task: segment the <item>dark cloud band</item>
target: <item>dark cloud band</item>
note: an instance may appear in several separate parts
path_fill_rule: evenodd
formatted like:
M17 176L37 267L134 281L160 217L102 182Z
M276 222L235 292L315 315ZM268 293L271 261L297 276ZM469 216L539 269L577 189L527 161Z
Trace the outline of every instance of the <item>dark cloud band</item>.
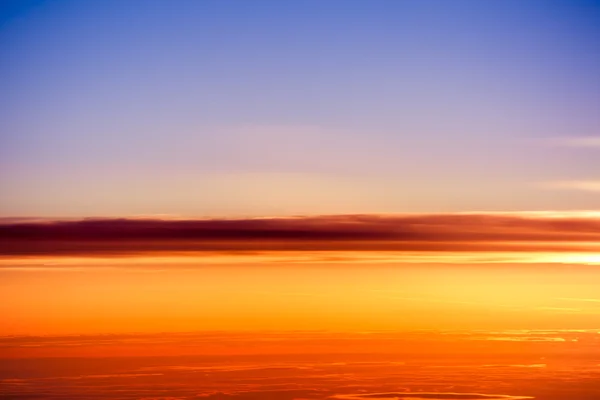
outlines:
M407 215L347 215L277 218L168 220L156 219L87 219L72 221L47 221L21 222L7 221L0 225L0 253L7 256L64 255L118 255L154 252L182 252L215 251L223 252L302 251L415 251L441 252L456 251L497 252L598 251L600 247L600 218L580 216L559 218L545 215L493 214L413 214Z

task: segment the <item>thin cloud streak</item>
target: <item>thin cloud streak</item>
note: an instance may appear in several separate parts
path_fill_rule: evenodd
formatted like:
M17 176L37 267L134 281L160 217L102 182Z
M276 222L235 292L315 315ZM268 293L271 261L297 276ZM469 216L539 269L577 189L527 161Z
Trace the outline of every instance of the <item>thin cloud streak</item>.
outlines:
M577 180L573 181L565 181L549 182L542 185L548 189L567 190L571 190L593 192L600 192L600 180L596 181L594 180Z
M518 400L533 399L533 397L527 396L520 396L488 394L473 393L439 392L435 393L431 392L393 392L389 393L358 394L348 395L341 395L333 396L334 399L347 400L361 400L365 399L386 400L408 399L423 400L431 399L432 400Z
M600 136L578 136L580 137L565 138L553 140L552 143L556 145L564 147L587 148L600 148Z
M557 300L570 301L580 302L595 303L600 303L600 299L594 298L560 298Z

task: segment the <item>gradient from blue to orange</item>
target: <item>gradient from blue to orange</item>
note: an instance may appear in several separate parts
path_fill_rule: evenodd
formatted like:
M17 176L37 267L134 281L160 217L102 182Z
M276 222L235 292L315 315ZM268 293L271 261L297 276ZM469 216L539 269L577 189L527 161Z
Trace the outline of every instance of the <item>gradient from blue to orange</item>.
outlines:
M439 0L368 1L116 0L2 1L0 71L4 84L0 94L1 190L0 214L4 216L126 216L142 214L211 215L269 215L325 213L502 210L549 210L592 209L598 205L599 118L597 111L600 93L598 38L600 3L588 0L519 1Z
M584 400L600 398L600 214L597 210L600 191L600 74L600 1L585 0L0 0L0 311L0 398L163 400L288 400L359 399Z

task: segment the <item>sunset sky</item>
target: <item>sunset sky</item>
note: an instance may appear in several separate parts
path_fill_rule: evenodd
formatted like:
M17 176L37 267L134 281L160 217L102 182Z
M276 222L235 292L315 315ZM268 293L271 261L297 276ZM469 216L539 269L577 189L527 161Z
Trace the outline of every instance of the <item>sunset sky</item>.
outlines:
M510 308L517 289L522 308L540 312L541 324L593 325L599 315L589 309L600 296L585 292L585 282L600 283L600 211L600 140L598 50L600 8L595 1L262 1L177 1L3 1L0 37L4 89L1 93L1 274L7 319L0 331L7 334L28 333L268 328L413 328L537 324ZM510 316L497 320L460 312L478 302ZM389 316L398 306L414 317L399 322ZM416 293L407 281L426 276ZM562 287L549 292L542 283L547 279ZM447 320L448 306L463 322ZM38 301L31 293L58 293ZM573 265L558 273L554 266ZM591 299L578 302L561 298Z
M0 70L4 83L0 94L1 170L2 197L0 211L2 216L75 217L163 214L192 217L403 212L504 211L598 209L600 186L600 148L598 106L600 100L599 5L595 0L377 0L285 1L263 0L128 0L4 0L0 24Z
M343 399L584 400L600 398L600 137L600 1L587 0L0 0L0 398L164 400L202 399L275 400Z

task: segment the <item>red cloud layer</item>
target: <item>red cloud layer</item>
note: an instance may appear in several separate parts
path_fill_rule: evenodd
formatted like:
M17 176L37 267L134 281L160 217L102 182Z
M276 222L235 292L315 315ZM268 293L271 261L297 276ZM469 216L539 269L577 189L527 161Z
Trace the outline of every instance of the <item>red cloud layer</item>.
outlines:
M559 218L545 214L493 214L361 215L350 215L248 219L205 219L183 220L137 219L87 219L75 221L14 222L10 221L0 225L0 254L8 256L59 255L122 255L155 252L176 252L219 251L228 252L305 250L310 251L482 251L498 252L507 251L600 251L600 218L592 216L563 216Z

